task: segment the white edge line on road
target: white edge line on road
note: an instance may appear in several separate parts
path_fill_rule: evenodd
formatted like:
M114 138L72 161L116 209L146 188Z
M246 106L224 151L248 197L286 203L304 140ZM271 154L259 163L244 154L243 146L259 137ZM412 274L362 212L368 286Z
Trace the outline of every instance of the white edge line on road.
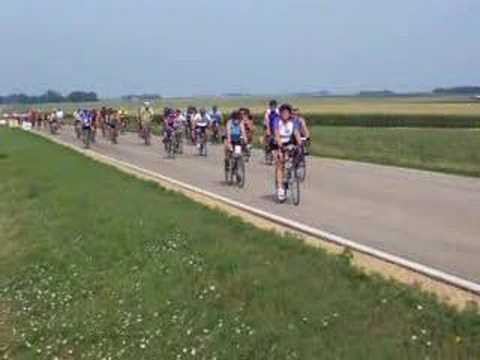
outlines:
M424 275L431 278L454 286L478 295L480 295L480 284L438 270L374 248L360 244L328 232L258 209L241 203L236 201L191 185L160 174L91 150L86 150L53 137L36 131L35 133L60 144L75 150L91 158L102 158L107 163L112 163L120 166L125 167L150 177L155 178L194 193L196 193L223 203L291 229L356 251L402 267Z

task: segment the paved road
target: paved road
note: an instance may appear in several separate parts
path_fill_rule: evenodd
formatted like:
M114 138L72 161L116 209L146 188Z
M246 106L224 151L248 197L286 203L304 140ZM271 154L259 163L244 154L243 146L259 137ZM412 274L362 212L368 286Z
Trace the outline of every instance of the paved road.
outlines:
M223 182L222 147L209 147L209 158L199 158L192 147L186 148L186 154L174 160L166 159L159 139L155 138L151 147L145 147L134 134L120 136L119 145L112 145L102 140L91 148L96 151L145 168L258 208L317 228L346 238L438 269L480 284L480 179L469 178L353 162L315 158L309 160L308 178L302 188L302 202L299 207L276 204L273 199L273 168L265 166L260 152L255 152L252 161L248 166L246 187L242 190L226 186ZM74 138L72 129L65 129L58 137L67 142L81 144Z

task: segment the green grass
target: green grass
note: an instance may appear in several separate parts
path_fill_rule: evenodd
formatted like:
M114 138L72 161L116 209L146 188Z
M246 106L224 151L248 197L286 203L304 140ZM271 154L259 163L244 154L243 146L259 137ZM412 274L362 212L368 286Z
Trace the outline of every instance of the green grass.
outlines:
M314 126L312 130L312 153L319 156L370 162L391 165L437 171L470 176L480 176L480 131L463 129L415 129L381 128L341 127L332 127Z
M351 267L348 257L328 255L322 251L304 246L298 240L259 230L225 214L205 208L180 195L126 175L31 134L0 128L0 217L0 308L10 309L8 321L0 323L15 329L14 339L0 337L0 352L7 341L9 357L17 359L109 359L382 359L480 359L480 316L475 307L460 313L437 302L434 297L378 277L368 277Z

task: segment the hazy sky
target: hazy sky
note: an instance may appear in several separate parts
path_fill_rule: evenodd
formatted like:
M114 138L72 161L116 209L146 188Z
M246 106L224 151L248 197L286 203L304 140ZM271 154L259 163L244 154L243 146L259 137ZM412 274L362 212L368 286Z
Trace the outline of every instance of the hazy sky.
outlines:
M274 93L317 90L355 91L361 89L426 90L434 87L480 83L480 0L472 0L227 0L3 0L0 11L1 54L0 59L0 94L14 92L40 93L50 87L64 92L76 89L95 90L102 96L113 96L129 93L152 92L168 95L211 94L229 92Z

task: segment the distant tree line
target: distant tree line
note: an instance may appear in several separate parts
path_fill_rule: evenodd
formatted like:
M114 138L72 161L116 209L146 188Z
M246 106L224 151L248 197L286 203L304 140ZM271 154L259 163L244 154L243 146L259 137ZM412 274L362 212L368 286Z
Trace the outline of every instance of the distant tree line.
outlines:
M0 104L36 104L51 103L74 102L76 103L81 102L98 102L98 97L95 92L75 91L72 92L66 96L64 96L60 93L56 91L52 90L47 90L44 94L37 96L30 96L22 93L18 94L13 94L5 96L0 96Z
M433 93L439 95L479 95L480 93L480 86L464 86L462 87L440 88L435 89L434 88Z
M140 94L138 95L132 94L128 95L126 95L121 97L122 100L129 101L152 101L161 100L162 98L162 96L157 94Z
M461 87L439 88L434 89L430 92L417 92L399 93L389 90L360 91L356 96L367 97L395 97L430 96L434 95L438 96L447 95L480 95L480 86L463 86Z

